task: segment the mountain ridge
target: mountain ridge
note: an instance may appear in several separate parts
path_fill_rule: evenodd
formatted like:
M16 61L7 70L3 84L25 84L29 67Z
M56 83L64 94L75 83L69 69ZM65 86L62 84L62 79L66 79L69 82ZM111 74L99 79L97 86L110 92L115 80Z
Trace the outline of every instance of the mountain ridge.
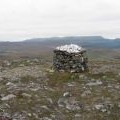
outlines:
M18 42L0 42L0 55L7 55L11 53L18 53L27 55L30 54L41 54L39 53L45 54L45 52L51 52L58 46L64 45L67 44L75 44L87 49L95 50L100 49L107 49L111 51L111 50L120 49L120 42L119 38L113 40L104 38L100 36L81 36L73 37L75 36L70 36L68 37L60 37L44 38L40 38L30 39Z
M120 48L120 43L119 38L115 39L108 39L101 36L74 36L76 37L72 36L67 36L69 37L60 37L44 38L39 38L31 39L23 41L25 43L35 43L35 42L44 44L45 46L45 44L48 45L54 44L59 45L69 44L71 43L85 46L86 47L102 47L106 48L104 47L109 48Z

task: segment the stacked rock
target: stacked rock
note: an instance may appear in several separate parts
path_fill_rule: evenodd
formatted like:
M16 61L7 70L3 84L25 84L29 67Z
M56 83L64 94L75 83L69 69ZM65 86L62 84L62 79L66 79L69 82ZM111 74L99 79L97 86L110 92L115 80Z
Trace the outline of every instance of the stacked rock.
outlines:
M87 64L88 60L86 56L85 57L86 50L81 47L77 46L79 45L69 44L71 45L66 45L58 47L54 50L54 54L53 63L54 69L57 71L62 71L75 72L79 72L86 71L88 68Z

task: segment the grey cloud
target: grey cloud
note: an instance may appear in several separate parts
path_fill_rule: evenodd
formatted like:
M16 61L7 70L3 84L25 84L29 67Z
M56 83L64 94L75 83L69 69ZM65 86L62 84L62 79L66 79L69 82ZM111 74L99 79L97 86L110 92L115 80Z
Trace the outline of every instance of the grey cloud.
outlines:
M105 37L120 37L118 33L120 30L120 2L117 0L5 0L1 0L0 3L0 40L19 40L32 37L55 36L77 35L101 35Z

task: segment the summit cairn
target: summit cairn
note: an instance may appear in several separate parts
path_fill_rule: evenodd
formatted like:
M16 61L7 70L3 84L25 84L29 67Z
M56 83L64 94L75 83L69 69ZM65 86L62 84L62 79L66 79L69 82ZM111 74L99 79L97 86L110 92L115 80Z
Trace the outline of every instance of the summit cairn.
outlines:
M75 72L79 72L86 71L88 69L87 62L87 57L85 57L86 50L83 48L79 46L74 44L72 44L68 45L60 46L56 47L56 49L54 51L53 65L55 70L58 71L62 71Z

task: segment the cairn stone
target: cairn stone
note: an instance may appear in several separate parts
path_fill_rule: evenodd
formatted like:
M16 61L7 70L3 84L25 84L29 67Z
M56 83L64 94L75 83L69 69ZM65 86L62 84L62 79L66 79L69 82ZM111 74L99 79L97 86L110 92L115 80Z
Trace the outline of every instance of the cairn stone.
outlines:
M58 71L76 72L80 72L85 71L88 69L87 62L88 62L88 58L85 56L86 50L81 47L77 46L79 45L70 44L70 45L61 46L56 48L54 51L53 65L55 70Z

